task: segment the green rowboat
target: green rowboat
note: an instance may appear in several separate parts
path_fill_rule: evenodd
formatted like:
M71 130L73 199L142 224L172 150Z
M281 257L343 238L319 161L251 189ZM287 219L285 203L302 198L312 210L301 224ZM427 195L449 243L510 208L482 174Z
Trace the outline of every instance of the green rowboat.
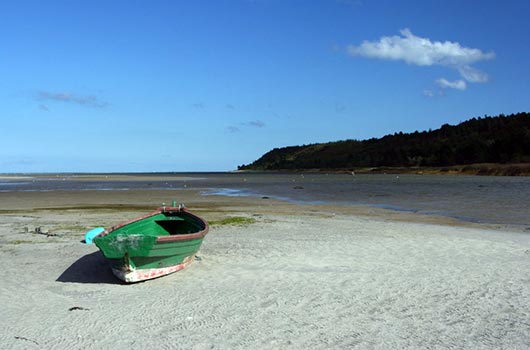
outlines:
M93 241L109 262L115 276L128 283L160 277L181 270L193 262L205 236L208 232L208 223L203 219L190 213L183 205L168 207L164 206L151 213L117 225L105 230L94 237Z

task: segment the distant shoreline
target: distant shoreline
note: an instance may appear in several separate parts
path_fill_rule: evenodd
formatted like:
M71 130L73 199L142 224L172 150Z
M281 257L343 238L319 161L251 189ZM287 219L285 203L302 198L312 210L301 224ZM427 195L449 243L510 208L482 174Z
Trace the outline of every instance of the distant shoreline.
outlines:
M330 169L326 168L318 169L285 169L263 170L238 170L238 172L285 172L328 173L365 174L407 174L430 175L466 175L489 176L530 176L530 163L497 164L491 163L480 163L478 164L461 165L438 167L370 167L343 169Z
M428 167L389 167L385 166L377 167L333 168L291 169L273 169L269 170L259 169L250 169L227 171L206 171L144 172L48 172L42 172L0 173L0 180L29 180L36 177L66 177L70 180L81 180L85 181L94 180L149 180L156 176L158 181L165 178L169 180L175 180L177 175L181 175L176 179L193 181L198 178L183 176L187 174L201 175L214 174L247 173L306 173L367 174L408 174L431 175L467 175L490 176L530 176L530 163L511 163L507 164L487 163L472 164L437 167L430 166Z

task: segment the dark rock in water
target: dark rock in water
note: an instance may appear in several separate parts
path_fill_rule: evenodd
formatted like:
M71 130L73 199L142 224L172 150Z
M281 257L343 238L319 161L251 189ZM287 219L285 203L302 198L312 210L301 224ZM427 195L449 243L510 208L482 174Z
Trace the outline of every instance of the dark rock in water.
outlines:
M269 199L269 197L267 196L263 196L260 198L265 199Z

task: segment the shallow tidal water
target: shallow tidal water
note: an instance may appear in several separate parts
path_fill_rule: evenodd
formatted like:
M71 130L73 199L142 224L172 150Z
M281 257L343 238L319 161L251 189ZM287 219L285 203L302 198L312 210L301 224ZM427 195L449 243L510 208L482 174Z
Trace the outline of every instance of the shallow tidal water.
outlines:
M451 217L471 222L525 226L530 227L530 177L453 176L443 175L409 175L375 174L363 175L341 174L287 173L181 173L177 174L122 174L117 178L113 175L97 175L92 178L85 175L63 174L29 175L17 177L0 177L0 192L25 191L90 190L169 189L198 189L204 195L249 196L266 197L301 203L329 203L345 205L365 205L395 210Z

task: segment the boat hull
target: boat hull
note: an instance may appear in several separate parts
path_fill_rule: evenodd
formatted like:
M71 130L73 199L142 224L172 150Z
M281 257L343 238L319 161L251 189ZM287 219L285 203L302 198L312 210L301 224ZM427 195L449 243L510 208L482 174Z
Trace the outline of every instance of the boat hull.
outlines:
M197 253L208 230L207 222L184 209L178 208L161 208L154 212L115 226L94 238L94 242L102 252L107 259L115 276L127 283L138 282L167 275L185 268L193 262Z

